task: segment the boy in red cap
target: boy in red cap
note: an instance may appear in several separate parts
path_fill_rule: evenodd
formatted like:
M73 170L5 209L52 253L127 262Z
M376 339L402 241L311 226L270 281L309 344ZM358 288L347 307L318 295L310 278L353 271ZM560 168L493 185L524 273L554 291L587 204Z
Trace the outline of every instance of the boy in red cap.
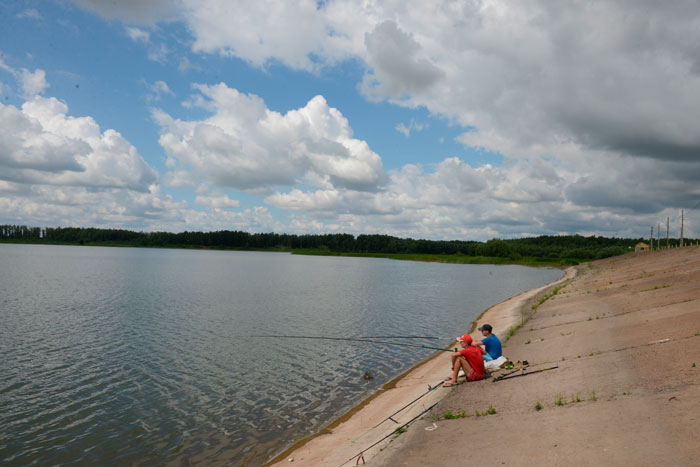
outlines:
M470 335L466 334L458 338L458 340L463 349L458 353L453 353L451 356L453 371L451 377L447 378L443 387L450 387L456 385L460 367L463 371L468 381L475 381L483 379L485 369L483 356L486 352L483 348L472 345L472 339Z

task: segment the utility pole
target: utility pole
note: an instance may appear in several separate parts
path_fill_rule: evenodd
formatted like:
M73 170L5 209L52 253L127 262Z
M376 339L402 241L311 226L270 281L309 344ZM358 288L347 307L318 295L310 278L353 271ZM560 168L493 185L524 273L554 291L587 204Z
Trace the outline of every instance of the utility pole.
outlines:
M653 231L653 226L651 226L650 233L650 250L653 251L653 238L654 240Z
M682 209L681 214L681 222L680 241L680 247L683 247L684 245L684 212Z
M657 249L661 250L660 245L660 223L657 223Z
M667 217L667 227L666 244L666 249L669 249L669 223L670 219L671 218Z

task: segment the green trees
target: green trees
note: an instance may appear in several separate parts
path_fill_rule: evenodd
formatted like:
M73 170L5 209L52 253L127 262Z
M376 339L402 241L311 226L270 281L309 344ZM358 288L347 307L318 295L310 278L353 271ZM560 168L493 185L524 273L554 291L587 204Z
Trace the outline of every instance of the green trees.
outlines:
M38 227L31 227L16 225L0 225L0 238L17 239L37 239L42 238L42 230Z
M509 244L502 240L498 239L491 239L477 248L477 251L480 256L501 257L509 257L514 254L514 251Z
M327 234L307 234L303 235L270 233L252 233L226 230L210 232L187 231L178 233L162 232L137 232L121 229L78 228L72 227L44 228L15 225L0 225L0 240L39 243L107 244L148 247L205 248L256 250L317 250L342 253L449 255L480 256L516 259L523 257L556 259L589 260L610 257L630 251L641 239L610 238L595 236L543 236L513 239L493 239L483 242L456 240L434 240L403 238L380 234L361 234L356 237L347 233Z

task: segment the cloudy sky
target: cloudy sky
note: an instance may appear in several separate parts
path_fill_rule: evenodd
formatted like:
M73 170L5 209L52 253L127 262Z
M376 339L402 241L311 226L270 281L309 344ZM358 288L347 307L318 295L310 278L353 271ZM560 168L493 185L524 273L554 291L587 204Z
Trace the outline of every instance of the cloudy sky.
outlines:
M671 219L671 236L678 236L681 209L687 210L686 236L700 236L700 172L700 6L696 0L665 2L653 0L601 1L327 1L141 0L0 1L0 222L38 226L88 226L149 231L220 230L302 233L384 233L401 237L481 240L545 234L570 234L645 237L653 225Z

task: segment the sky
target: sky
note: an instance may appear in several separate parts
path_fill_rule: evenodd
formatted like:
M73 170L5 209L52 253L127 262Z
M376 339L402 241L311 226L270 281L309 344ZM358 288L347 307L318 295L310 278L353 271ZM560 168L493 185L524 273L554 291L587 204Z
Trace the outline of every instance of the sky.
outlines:
M648 238L651 227L670 221L670 236L679 236L681 210L685 211L685 237L700 237L700 4L696 0L560 1L355 1L121 0L0 1L0 224L91 227L170 232L232 230L251 232L385 234L406 238L477 240L571 234Z

